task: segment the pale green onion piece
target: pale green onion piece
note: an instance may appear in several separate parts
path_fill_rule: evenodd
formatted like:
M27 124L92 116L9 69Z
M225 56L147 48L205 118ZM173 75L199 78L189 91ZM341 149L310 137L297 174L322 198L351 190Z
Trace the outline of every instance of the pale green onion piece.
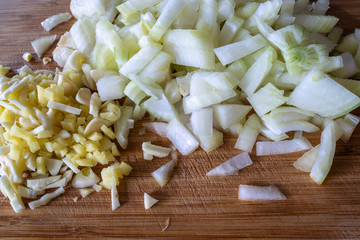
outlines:
M310 120L315 114L311 112L303 110L298 108L292 107L278 107L262 117L262 120L268 123L276 123L289 121L300 120Z
M166 130L166 134L167 136L177 149L182 155L187 155L193 152L199 145L199 143L189 130L177 119L175 118L171 120L167 126Z
M292 120L290 121L285 121L274 123L265 122L265 125L275 133L278 134L280 134L292 131L296 131L313 132L320 130L318 127L306 121L302 120Z
M296 17L293 16L288 14L280 14L279 18L276 20L275 25L275 29L279 29L285 27L294 23L296 18Z
M54 15L48 18L42 22L41 23L41 24L46 31L49 31L59 24L70 20L72 16L71 15L70 13L64 12L66 13L62 13L55 15Z
M328 52L331 52L337 45L337 44L330 40L328 38L321 34L313 32L312 34L311 32L311 36L313 43L318 44L323 44L327 46Z
M257 9L260 4L261 3L255 2L250 2L244 1L244 5L240 7L237 8L235 14L236 15L244 19L247 19L253 15Z
M308 31L322 33L328 33L332 30L339 20L338 18L333 16L313 15L297 15L295 21L295 23L299 24L305 27Z
M200 143L200 147L206 152L210 152L223 145L223 133L213 128L212 133L213 131L212 136L204 136L202 135L198 136L199 141Z
M156 82L157 83L161 83L168 79L170 74L170 65L173 58L172 56L162 51L161 51L141 70L142 71L138 74L142 81L150 83Z
M260 117L274 109L284 104L289 99L286 97L284 97L284 91L282 90L277 89L273 84L269 83L268 84L252 95L247 98L250 104L251 104L255 111Z
M75 18L79 19L85 16L88 17L92 17L96 18L104 14L105 12L105 2L107 1L99 0L71 0L70 5L70 9Z
M162 1L160 0L130 0L123 3L116 7L119 12L123 15L126 16L132 14L136 12L140 12L147 8L152 7Z
M339 27L334 27L329 33L327 36L328 39L336 44L338 43L343 33L343 29L342 29Z
M237 155L228 160L210 171L205 175L210 176L227 176L236 174L239 170L244 168L253 164L252 160L247 152L243 152L243 153Z
M267 45L267 43L265 39L259 34L255 36L245 40L230 44L217 48L213 49L216 55L224 66L235 61L256 51L262 48Z
M124 90L128 83L128 81L126 78L118 76L106 76L108 77L104 77L97 81L96 85L101 101L103 101L119 99L123 98L125 96L124 91Z
M341 128L343 133L341 137L341 140L344 142L348 142L356 127L359 123L360 122L360 118L354 115L349 113L344 118L344 119L341 118L336 120L335 122L338 123L339 127ZM339 123L338 120L341 120Z
M273 62L276 58L276 53L274 49L270 47L262 54L261 54L254 64L251 66L240 81L239 84L240 88L249 96L255 92L262 83L267 74L269 73L273 65Z
M333 120L328 119L325 122L325 127L321 135L321 141L320 145L319 154L315 163L312 168L310 173L310 177L320 186L324 180L329 172L332 164L335 152L336 144L334 124Z
M293 75L299 74L302 70L311 70L315 66L319 66L317 65L323 66L327 62L329 54L326 45L318 44L312 44L305 47L298 47L290 49L284 52L283 55L286 65L288 72Z
M238 78L238 81L240 81L243 77L247 71L248 70L246 66L246 65L243 60L240 59L236 61L229 65L228 66L226 70L230 72ZM239 84L239 82L236 83Z
M123 92L124 92L124 94L136 104L138 104L147 96L146 93L141 90L134 82L131 82L127 84Z
M335 49L341 53L349 52L352 54L350 55L355 55L357 51L359 43L358 42L358 38L357 40L354 33L346 35L342 38L339 44Z
M187 114L208 106L214 105L231 98L235 96L236 92L233 90L214 90L195 96L188 96L184 98L183 99L183 105L185 114Z
M116 138L118 142L123 149L126 149L128 144L128 137L130 128L129 127L129 122L128 120L132 118L133 108L134 107L128 106L122 106L121 111L121 116L119 120L114 124L114 131L116 135Z
M218 23L217 22L217 17L218 1L216 0L200 0L200 5L197 22L195 28L202 31L206 32L208 37L212 39L213 46L217 46L218 40L218 35L220 28Z
M226 129L239 122L246 117L246 116L250 111L252 108L251 106L236 104L221 104L213 106L214 112L214 116L215 118L223 129Z
M356 80L348 79L334 78L335 81L351 92L359 97L360 97L360 81Z
M253 33L257 33L256 21L255 19L257 18L266 24L270 26L275 22L278 17L278 14L280 10L282 4L282 0L268 0L268 1L261 3L255 12L246 22L244 26L248 30Z
M155 41L159 41L170 26L183 9L187 3L183 0L169 0L166 5L156 22L151 30L150 29L149 36L152 37Z
M285 51L291 48L296 47L300 45L304 42L309 39L310 36L308 32L301 26L297 24L293 24L295 25L290 25L280 29L274 32L268 36L268 40L270 41L277 46L280 50Z
M220 0L218 1L217 16L217 22L220 23L228 19L232 16L234 15L235 9L235 4L234 0Z
M320 144L311 149L305 153L299 158L298 158L296 162L293 163L293 166L299 170L303 171L304 172L310 172L312 168L318 157L320 149Z
M53 199L59 196L64 193L66 192L62 186L55 191L51 193L48 193L44 195L39 199L28 203L29 206L32 210L38 207L45 205L51 201Z
M329 3L330 5L329 0L319 0L315 2L314 2L310 5L310 9L308 9L312 14L319 15L325 15L329 8L330 8Z
M344 61L342 55L338 56L329 57L327 62L326 62L322 64L324 66L319 66L320 70L321 68L324 73L329 73L335 71L344 67Z
M31 44L34 50L38 57L40 57L52 46L56 39L56 35L50 35L52 36L47 36L41 37L37 39L32 41Z
M138 75L130 74L129 77L129 79L137 84L137 86L149 96L150 96L156 99L161 99L163 93L163 89L156 83L149 83L142 81Z
M240 132L237 140L235 146L235 148L239 149L246 152L251 152L255 144L256 140L261 128L261 125L259 117L255 114L254 114L249 117L249 118Z
M142 145L142 150L146 153L153 156L161 158L168 156L170 154L171 150L170 148L163 147L151 144L151 142L143 142Z
M280 13L283 14L293 15L295 3L295 0L283 0L282 7L281 5Z
M256 155L259 156L274 155L292 153L307 150L313 147L312 146L311 144L306 138L302 137L300 138L295 138L291 140L287 140L274 142L260 142L260 141L256 143Z
M145 109L154 117L161 120L168 121L173 120L171 119L177 118L178 114L175 108L164 94L162 97L158 100L154 98L151 98L142 103L141 106Z
M213 44L211 39L205 31L195 30L176 29L168 31L165 35L163 41L164 47L164 51L168 53L174 57L173 63L177 64L182 65L207 69L215 69L215 58L213 50Z
M148 63L150 63L153 58L159 53L162 48L162 44L156 44L152 43L140 49L140 51L133 56L121 67L120 72L122 74L126 76L129 76L129 74L136 74L140 72Z
M323 117L335 118L346 114L356 108L360 105L360 99L355 95L326 75L319 71L315 70L308 73L308 74L300 84L294 90L289 97L287 104L295 106L302 109L316 113ZM318 91L318 89L322 89L322 91Z
M94 48L96 42L95 35L95 26L90 20L83 18L76 21L72 27L71 26L70 32L76 46L79 51L80 51L88 57L90 57L91 54Z
M201 0L186 0L186 4L184 8L173 22L172 27L176 29L193 29L198 19L198 11L200 6Z
M244 185L240 185L239 188L239 194L238 198L241 200L252 201L258 201L279 200L286 200L286 196L281 192L279 190L276 186L272 185L268 186L262 186Z
M244 20L240 18L235 16L230 16L225 22L220 32L219 37L219 46L223 46L231 43L232 40L238 31L242 26L244 24Z
M349 52L346 52L340 55L342 58L343 63L343 67L339 69L332 72L331 74L336 77L339 78L348 78L354 75L360 71L360 70L355 61L353 57Z

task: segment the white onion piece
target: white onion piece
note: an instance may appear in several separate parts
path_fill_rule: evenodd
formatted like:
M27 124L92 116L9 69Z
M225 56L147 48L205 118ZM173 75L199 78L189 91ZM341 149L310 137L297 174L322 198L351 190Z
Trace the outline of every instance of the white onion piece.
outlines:
M324 180L329 172L332 164L335 153L336 143L336 138L335 134L334 121L329 119L325 119L325 127L321 135L321 143L320 147L319 154L315 163L310 172L310 177L320 186Z
M41 57L52 45L56 39L56 35L53 35L49 36L41 37L37 39L32 41L31 44L34 50L38 57Z
M271 155L282 154L297 152L309 149L313 146L311 144L306 138L302 137L301 138L297 138L290 140L281 141L275 142L257 142L256 145L256 155L259 156Z
M172 174L177 163L177 161L175 160L171 160L166 164L162 166L158 169L153 172L152 171L152 175L158 184L162 187L166 185Z
M232 175L236 174L237 171L248 166L252 165L253 163L248 153L244 152L238 155L237 155L223 163L217 167L213 169L206 174L208 176L225 176Z
M253 201L262 200L286 200L286 196L281 192L279 191L277 187L273 185L267 186L260 186L244 185L240 185L239 188L239 194L238 198L241 200L249 200Z
M149 122L147 123L143 123L143 126L148 130L155 133L160 136L162 137L166 137L166 129L168 124L164 122Z
M193 152L199 145L199 143L189 130L178 120L176 119L172 119L167 126L166 130L166 134L167 136L182 155L187 155Z
M307 152L295 162L294 162L293 166L299 170L306 172L310 172L319 154L320 146L320 144L319 144Z
M145 209L149 209L150 208L160 200L158 200L150 196L149 194L145 193L144 194L144 205Z
M54 15L48 18L42 22L41 23L41 24L46 31L49 31L59 24L63 23L64 22L69 21L71 18L72 17L70 13L66 12L65 13L61 13L56 15Z

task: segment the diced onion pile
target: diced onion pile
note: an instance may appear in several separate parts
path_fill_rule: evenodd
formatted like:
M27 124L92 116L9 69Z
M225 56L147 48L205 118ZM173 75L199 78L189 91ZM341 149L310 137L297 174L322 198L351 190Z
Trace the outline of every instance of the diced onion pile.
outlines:
M161 187L168 182L177 164L176 149L183 155L191 154L199 147L208 153L223 145L223 133L238 136L235 148L245 151L208 172L207 176L228 176L252 164L249 154L255 146L257 156L289 153L309 150L293 166L308 173L317 184L323 183L331 167L337 139L348 141L360 119L349 112L360 106L360 82L347 78L359 77L360 57L360 30L342 38L343 30L335 26L339 19L325 14L329 7L329 0L321 0L311 3L306 0L275 0L259 1L207 0L71 0L70 9L77 20L68 32L62 35L53 54L53 59L64 68L62 72L32 71L26 67L19 70L19 74L11 78L4 76L5 68L1 67L0 96L0 140L1 168L0 189L9 199L16 213L24 208L21 198L39 199L29 203L31 208L43 205L64 192L64 188L75 173L72 186L80 189L83 197L103 188L111 189L112 210L120 206L117 189L119 179L131 173L131 166L115 159L120 154L117 144L123 149L127 148L129 130L148 113L152 119L162 122L144 123L144 128L169 139L174 146L169 148L144 142L142 148L145 160L171 155L171 160L151 174ZM287 198L274 186L264 187L240 185L239 200L282 200ZM56 35L36 39L32 44L39 58L52 45ZM42 24L48 32L58 24L72 18L69 14L64 13L47 18ZM322 130L320 144L314 148L301 132L316 132ZM144 193L144 203L146 210L159 201ZM90 169L96 165L105 165L115 162L101 171L101 179ZM257 142L259 134L268 139ZM47 193L49 188L57 188L55 192ZM23 57L30 61L29 55Z

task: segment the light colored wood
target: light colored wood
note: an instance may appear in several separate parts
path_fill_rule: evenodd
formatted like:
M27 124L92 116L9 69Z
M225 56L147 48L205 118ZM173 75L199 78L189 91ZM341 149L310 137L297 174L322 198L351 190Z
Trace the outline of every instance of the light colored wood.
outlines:
M315 185L307 174L296 170L291 164L302 154L292 154L273 157L257 157L252 155L254 163L251 167L241 170L239 175L223 178L206 178L205 173L222 162L241 152L233 148L236 138L226 137L224 146L217 150L208 154L200 150L189 156L182 157L173 177L164 188L160 188L149 174L170 159L155 159L151 162L142 160L141 143L146 140L151 140L154 144L169 145L169 141L148 133L139 137L138 132L141 128L141 123L137 123L135 129L131 132L129 149L122 152L121 160L131 164L134 170L119 188L121 207L115 211L111 211L110 191L103 191L92 195L74 204L72 198L79 195L77 190L69 189L65 194L44 207L15 214L4 197L0 196L0 238L32 238L37 239L49 237L54 238L122 238L146 239L150 238L163 239L214 239L263 238L360 239L360 132L358 128L350 142L346 144L339 142L333 166L328 177L322 186ZM10 0L0 0L0 64L17 69L25 63L21 57L24 52L33 52L29 41L48 34L41 27L40 22L50 15L69 10L69 0ZM257 184L261 185L276 184L289 199L279 202L247 202L237 200L238 184ZM341 18L340 23L349 33L354 27L359 27L360 2L356 0L332 1L331 13ZM144 191L161 201L148 211L143 209L143 196ZM55 64L43 66L36 56L34 61L27 65L36 69L55 69ZM63 24L50 31L59 35L69 29L74 19L68 23ZM314 144L319 142L318 135L307 135ZM171 219L169 228L161 233L167 218Z

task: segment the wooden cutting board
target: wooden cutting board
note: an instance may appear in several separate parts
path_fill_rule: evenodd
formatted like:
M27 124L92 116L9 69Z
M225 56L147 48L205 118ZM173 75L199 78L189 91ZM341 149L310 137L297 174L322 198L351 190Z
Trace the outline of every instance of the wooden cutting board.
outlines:
M317 186L307 174L296 170L292 164L302 153L268 157L252 157L254 163L251 167L241 170L239 175L222 178L209 178L204 176L208 170L241 152L233 148L236 138L226 136L224 146L208 154L200 150L186 157L180 156L180 163L172 178L164 188L160 188L151 177L150 173L168 161L168 158L145 161L142 156L141 142L151 140L154 144L169 145L169 141L149 132L140 137L138 133L142 126L140 121L130 135L130 142L128 150L122 152L121 160L130 163L134 169L131 175L119 186L121 207L111 212L111 203L110 192L105 190L74 203L72 199L80 193L76 190L70 189L63 195L44 207L15 214L11 208L7 199L0 197L0 238L30 238L107 238L146 239L150 238L163 239L214 239L263 238L360 239L360 132L358 128L349 143L338 143L333 166L328 177L322 186ZM69 10L69 0L0 0L0 64L16 69L25 64L21 57L24 52L33 52L29 41L50 34L42 29L40 22L49 16ZM239 184L276 185L287 197L287 201L265 202L254 202L238 201L237 196ZM332 1L331 13L341 18L340 24L348 33L360 25L360 2L356 0ZM143 210L143 195L144 191L161 200L151 210ZM44 66L36 56L29 66L35 69L55 69L55 63ZM69 29L74 19L69 22L61 25L50 32L59 36ZM319 143L319 134L306 135L314 145ZM166 231L160 232L169 218L170 226ZM47 55L52 55L50 50Z

